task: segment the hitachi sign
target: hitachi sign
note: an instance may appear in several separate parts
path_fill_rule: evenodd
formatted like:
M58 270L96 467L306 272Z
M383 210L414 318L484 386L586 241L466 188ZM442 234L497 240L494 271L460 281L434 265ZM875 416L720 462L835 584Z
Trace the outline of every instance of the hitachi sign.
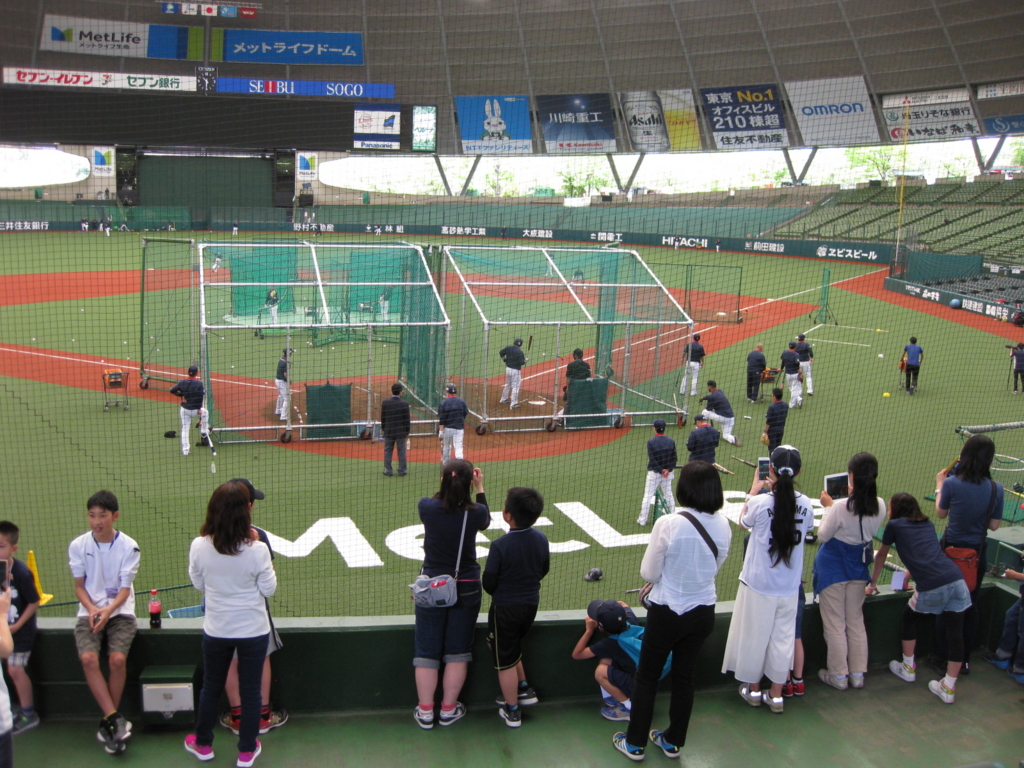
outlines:
M676 246L678 241L678 247L691 248L708 248L708 238L684 237L662 236L662 245L671 246Z
M89 40L98 42L121 43L130 43L136 45L141 44L141 38L134 34L128 32L116 33L98 33L91 31L80 31L78 36L79 40Z
M801 108L802 114L806 116L816 116L840 114L847 114L866 111L862 103L856 103L831 104L825 105L805 106Z
M253 80L249 80L249 93L268 93L295 94L295 81Z

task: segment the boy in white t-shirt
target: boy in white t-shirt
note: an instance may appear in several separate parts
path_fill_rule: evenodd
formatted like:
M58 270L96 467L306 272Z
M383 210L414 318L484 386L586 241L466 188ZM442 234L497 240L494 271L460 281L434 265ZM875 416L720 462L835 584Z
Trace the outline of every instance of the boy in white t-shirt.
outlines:
M103 490L92 495L87 504L90 531L74 539L69 546L69 564L75 583L75 593L80 602L75 633L76 646L90 691L104 715L97 736L107 752L114 755L123 752L131 732L131 723L117 711L126 681L126 661L128 652L137 630L133 581L140 564L140 549L135 541L115 528L119 513L118 500L112 492ZM106 638L110 673L109 681L104 678L98 659Z

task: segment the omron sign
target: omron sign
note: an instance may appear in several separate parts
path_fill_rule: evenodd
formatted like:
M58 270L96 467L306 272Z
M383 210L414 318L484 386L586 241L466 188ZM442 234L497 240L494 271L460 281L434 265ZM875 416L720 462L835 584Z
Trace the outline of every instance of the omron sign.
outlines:
M805 146L844 146L877 143L879 136L871 101L862 77L786 82L785 86Z
M805 106L800 109L801 113L808 116L847 114L865 111L864 106L861 102L852 103Z

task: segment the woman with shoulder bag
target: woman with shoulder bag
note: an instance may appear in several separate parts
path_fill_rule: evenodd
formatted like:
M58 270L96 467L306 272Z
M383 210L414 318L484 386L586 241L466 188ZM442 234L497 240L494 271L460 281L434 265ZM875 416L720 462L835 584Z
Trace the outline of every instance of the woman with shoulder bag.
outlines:
M426 576L454 575L457 582L457 601L450 607L415 607L415 678L419 702L413 716L422 729L431 729L434 723L434 704L441 663L445 665L442 683L443 697L438 721L441 726L448 726L466 715L466 707L457 699L466 678L481 600L480 568L475 555L475 541L477 532L487 528L491 520L484 492L482 471L463 459L448 461L442 468L440 490L433 497L420 499L418 510L424 526L424 560L421 573ZM476 504L470 500L471 489L476 495Z
M970 674L969 657L977 636L978 618L977 600L982 575L987 570L986 553L987 532L997 530L1002 518L1004 495L1003 485L991 479L990 468L995 456L995 445L987 435L973 435L962 446L960 456L951 473L944 470L936 474L936 514L940 519L949 518L942 540L942 546L950 556L961 553L950 552L951 547L976 551L973 581L965 575L971 595L971 606L964 615L964 660L961 674ZM928 657L928 663L941 671L945 668L948 657L944 619L941 615L936 622L936 655Z
M876 495L877 460L871 453L855 454L848 463L848 497L834 502L827 492L822 492L820 499L826 511L818 530L820 545L815 558L813 573L813 588L818 600L828 649L827 668L819 670L818 676L821 681L839 690L863 687L868 660L868 643L863 614L866 587L870 579L868 569L873 560L872 539L885 521L885 501Z
M720 477L714 466L703 461L693 461L680 468L676 496L682 510L677 514L664 515L655 522L640 570L641 576L652 585L647 600L648 612L639 661L635 675L628 732L614 734L613 745L631 760L642 761L648 738L669 757L678 757L685 742L694 699L696 665L701 648L714 627L716 597L715 576L727 557L731 541L731 531L728 521L716 512L723 506L724 498ZM670 653L672 657L669 727L664 731L650 730L658 681Z

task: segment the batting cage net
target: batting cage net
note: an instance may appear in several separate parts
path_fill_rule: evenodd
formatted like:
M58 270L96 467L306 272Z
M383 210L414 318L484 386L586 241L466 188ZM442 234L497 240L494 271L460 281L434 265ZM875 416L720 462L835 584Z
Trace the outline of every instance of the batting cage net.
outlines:
M199 364L198 292L197 251L193 239L161 238L143 238L142 243L139 301L140 305L139 347L142 353L139 365L140 386L167 389L171 383L181 379L190 366Z
M417 418L430 418L436 408L443 383L449 322L422 248L402 243L380 246L294 242L236 243L201 242L198 246L202 353L213 437L220 442L371 437L377 435L381 400L391 395L391 384L402 381L405 396L417 410Z
M456 322L451 375L457 380L471 412L478 420L477 431L518 431L618 427L635 418L641 421L676 412L673 395L677 372L671 350L683 350L693 323L675 297L635 251L616 248L465 247L443 245L447 269L444 284Z

